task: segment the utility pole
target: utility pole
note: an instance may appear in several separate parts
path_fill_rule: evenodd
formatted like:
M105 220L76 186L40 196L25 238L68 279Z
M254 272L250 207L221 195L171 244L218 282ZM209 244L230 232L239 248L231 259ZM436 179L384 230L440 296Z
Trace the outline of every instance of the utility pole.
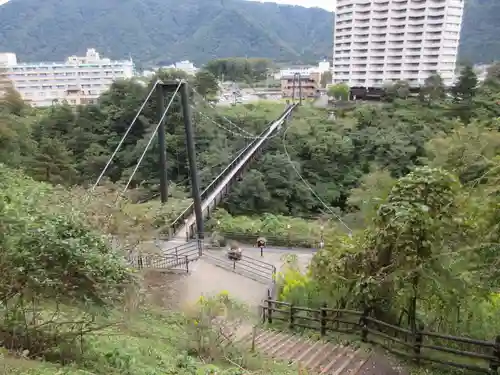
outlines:
M301 74L299 73L294 73L293 80L293 101L295 101L295 94L296 82L298 82L299 94L299 105L302 105L302 85Z
M168 190L167 167L166 149L165 130L165 119L160 124L158 130L158 134L159 158L160 180L160 195L162 204L166 203L168 199ZM165 88L162 84L158 84L156 89L157 93L158 111L158 120L162 120L163 113L165 110Z

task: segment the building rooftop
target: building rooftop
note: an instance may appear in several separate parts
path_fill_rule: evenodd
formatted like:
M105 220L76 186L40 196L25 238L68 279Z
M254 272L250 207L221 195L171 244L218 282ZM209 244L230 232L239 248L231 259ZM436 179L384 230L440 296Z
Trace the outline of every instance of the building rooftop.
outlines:
M125 60L112 60L108 58L101 58L99 53L93 48L88 48L85 56L78 56L74 55L67 58L65 62L60 61L58 62L24 62L15 64L15 66L20 67L31 67L54 66L66 66L70 65L81 66L86 67L84 66L92 67L92 66L105 64L114 65L120 64L121 65L127 63L131 64L133 63L131 59Z

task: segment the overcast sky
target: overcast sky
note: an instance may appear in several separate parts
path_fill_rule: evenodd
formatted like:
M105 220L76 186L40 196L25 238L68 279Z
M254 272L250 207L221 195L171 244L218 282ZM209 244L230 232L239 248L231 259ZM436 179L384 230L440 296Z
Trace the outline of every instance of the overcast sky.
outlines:
M326 9L330 11L334 11L335 0L255 0L258 1L264 1L273 2L277 3L284 4L298 5L308 7L318 7ZM9 0L0 0L0 5L5 3Z

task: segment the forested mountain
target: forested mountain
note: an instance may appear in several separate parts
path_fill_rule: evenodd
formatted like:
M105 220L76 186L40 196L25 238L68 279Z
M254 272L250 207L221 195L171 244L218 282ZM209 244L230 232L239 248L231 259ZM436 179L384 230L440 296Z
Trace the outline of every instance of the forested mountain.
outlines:
M0 51L14 51L23 61L59 60L76 53L83 53L87 47L95 47L105 55L116 58L123 58L132 55L137 62L149 64L166 63L189 59L199 64L214 58L240 56L265 57L280 61L311 62L332 54L332 14L321 9L234 0L187 0L180 2L172 0L88 0L79 2L68 0L12 0L0 7ZM496 0L469 0L466 7L461 47L461 59L473 62L489 62L500 58L500 43L496 37L500 29L500 2Z
M201 63L217 57L247 56L252 57L268 57L276 60L295 61L313 61L331 54L332 36L332 14L322 10L238 0L184 0L180 2L172 0L88 0L84 1L60 0L13 0L0 7L0 51L14 51L20 59L33 61L62 59L69 55L84 52L86 47L95 47L103 54L114 58L127 57L131 54L137 61L145 63L168 63L186 59Z
M460 50L460 59L465 62L483 63L487 63L500 60L500 40L498 37L500 30L500 1L496 0L468 0L466 3L465 14L463 25Z

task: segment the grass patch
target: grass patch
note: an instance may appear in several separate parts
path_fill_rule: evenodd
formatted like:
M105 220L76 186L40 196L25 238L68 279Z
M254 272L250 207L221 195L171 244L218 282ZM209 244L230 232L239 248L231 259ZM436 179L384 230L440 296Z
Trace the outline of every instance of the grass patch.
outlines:
M113 312L111 319L117 323L102 331L86 336L81 356L73 362L63 366L23 357L22 353L9 353L4 350L0 352L0 374L11 375L23 374L36 375L152 375L163 375L174 374L178 375L219 374L235 375L242 374L297 374L296 369L276 362L263 359L256 355L245 354L244 361L250 371L244 371L235 363L230 363L222 358L216 358L209 361L201 359L192 353L189 334L189 322L182 313L166 312L155 309L146 309L132 314Z

